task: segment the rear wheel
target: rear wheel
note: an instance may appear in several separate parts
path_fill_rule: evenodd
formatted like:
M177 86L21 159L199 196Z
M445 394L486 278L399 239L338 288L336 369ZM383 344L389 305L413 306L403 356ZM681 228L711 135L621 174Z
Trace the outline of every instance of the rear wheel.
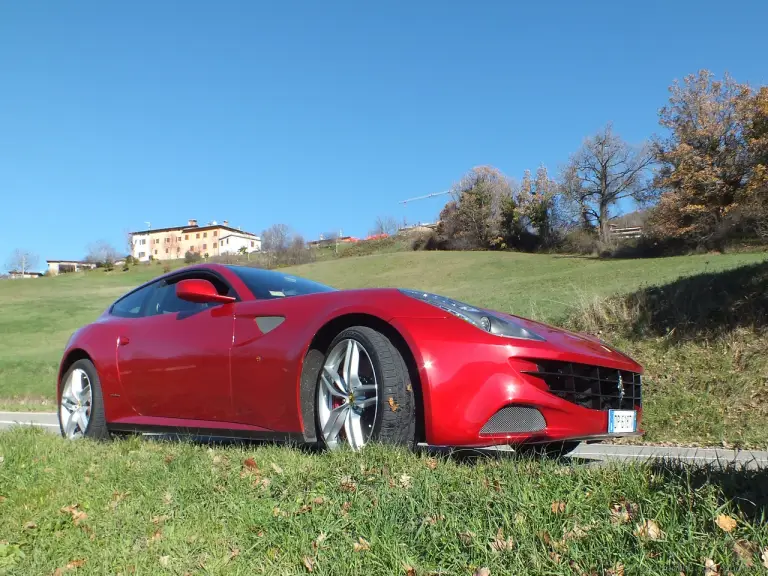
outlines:
M60 430L63 437L73 440L84 437L99 439L109 439L109 434L106 423L99 377L94 365L90 360L82 359L73 363L63 376L58 411Z
M316 420L320 438L327 448L334 449L347 445L357 451L372 442L413 446L415 431L415 405L412 384L402 355L384 334L366 326L356 326L344 330L331 342L318 378L316 396Z

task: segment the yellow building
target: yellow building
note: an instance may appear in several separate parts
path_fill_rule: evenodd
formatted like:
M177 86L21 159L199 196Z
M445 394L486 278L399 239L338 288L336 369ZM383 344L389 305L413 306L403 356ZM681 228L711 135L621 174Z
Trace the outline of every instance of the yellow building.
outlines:
M214 221L204 226L199 226L197 220L191 219L186 226L144 230L131 233L132 256L139 261L179 259L184 257L187 252L196 253L204 257L238 253L243 246L247 252L261 251L261 238L255 235L230 226L226 220L220 224Z

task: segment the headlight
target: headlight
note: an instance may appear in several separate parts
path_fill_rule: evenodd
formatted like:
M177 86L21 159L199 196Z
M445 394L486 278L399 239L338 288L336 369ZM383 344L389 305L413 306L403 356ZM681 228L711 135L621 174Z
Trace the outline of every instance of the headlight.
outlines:
M541 341L546 339L510 320L501 318L491 313L452 299L438 295L414 290L402 289L401 292L406 295L417 299L446 311L466 321L484 331L500 336Z

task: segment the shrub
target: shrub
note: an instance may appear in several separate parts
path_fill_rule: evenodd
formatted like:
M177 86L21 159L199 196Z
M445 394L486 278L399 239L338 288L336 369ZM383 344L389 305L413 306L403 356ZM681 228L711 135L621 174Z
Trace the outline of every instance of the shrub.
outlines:
M130 268L127 263L123 265L122 271L126 272L130 270Z
M189 264L194 263L200 261L201 257L199 253L193 252L188 250L185 254L184 261Z

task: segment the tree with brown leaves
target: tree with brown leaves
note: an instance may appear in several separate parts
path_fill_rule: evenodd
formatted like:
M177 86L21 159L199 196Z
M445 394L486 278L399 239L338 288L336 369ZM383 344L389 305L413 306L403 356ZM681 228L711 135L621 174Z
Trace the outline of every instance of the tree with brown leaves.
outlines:
M715 80L711 72L703 70L696 74L686 76L681 83L677 81L671 86L669 104L660 110L660 123L671 132L669 137L656 143L656 155L662 166L656 177L656 186L663 192L650 224L660 234L706 245L720 236L727 219L738 206L739 198L749 183L752 170L747 137L747 130L754 104L751 90L747 85L736 83L727 73L723 80Z

